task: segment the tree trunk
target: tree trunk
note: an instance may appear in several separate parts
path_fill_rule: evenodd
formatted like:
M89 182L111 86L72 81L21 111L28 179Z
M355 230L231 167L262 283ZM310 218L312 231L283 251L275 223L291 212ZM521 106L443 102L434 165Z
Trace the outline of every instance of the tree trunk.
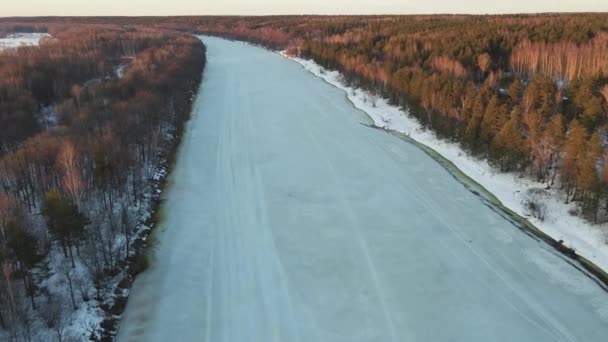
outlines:
M75 268L75 264L73 252L73 249L70 243L69 251L71 263L72 268Z

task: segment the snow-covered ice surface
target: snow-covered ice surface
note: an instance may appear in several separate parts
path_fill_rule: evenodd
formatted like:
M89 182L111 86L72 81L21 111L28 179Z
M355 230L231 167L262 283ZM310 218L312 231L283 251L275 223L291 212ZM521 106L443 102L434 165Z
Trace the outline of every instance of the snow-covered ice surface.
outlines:
M42 38L49 37L48 33L14 33L16 34L11 34L4 38L0 38L0 50L8 48L14 48L22 46L37 46Z
M529 190L544 189L546 185L527 178L523 178L517 173L499 173L484 160L471 157L456 144L438 139L432 131L423 129L417 120L409 116L400 108L389 104L383 99L371 100L371 96L362 90L349 87L343 83L340 72L325 70L313 61L296 58L292 58L307 70L331 84L345 91L349 99L355 107L364 111L373 119L375 125L405 134L416 141L429 147L454 164L459 170L478 183L495 196L505 206L521 216L525 217L534 225L557 241L562 240L565 245L573 249L580 255L586 258L602 269L608 272L608 224L594 225L575 215L571 215L569 211L577 211L576 203L565 204L563 195L558 188L547 191L549 195L541 199L546 206L545 220L541 220L529 216L525 204Z
M136 279L119 332L117 341L258 341L262 342L311 341L604 341L608 333L608 295L591 278L574 268L551 248L523 233L485 204L418 147L385 132L364 126L372 121L349 103L342 91L326 83L281 56L250 45L206 37L208 62L202 87L169 182L161 220L156 229L151 268Z

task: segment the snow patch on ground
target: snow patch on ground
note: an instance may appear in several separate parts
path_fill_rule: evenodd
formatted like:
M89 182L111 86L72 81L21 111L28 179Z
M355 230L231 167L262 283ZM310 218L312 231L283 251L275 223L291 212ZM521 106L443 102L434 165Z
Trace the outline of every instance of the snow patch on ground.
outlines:
M42 108L38 117L38 121L41 126L42 127L46 129L47 129L56 125L57 125L58 121L59 121L58 114L55 109L55 105L50 105Z
M22 46L38 46L41 40L46 37L50 37L50 35L46 33L15 33L11 34L4 38L0 38L0 50L5 49L12 48L16 48Z
M123 78L126 68L131 64L134 59L134 57L123 57L120 63L114 67L115 76L119 79Z
M124 75L124 71L128 64L121 64L117 66L116 66L114 70L117 78L121 79Z
M546 211L544 221L531 217L525 205L528 193L537 189L544 189L546 185L532 180L517 173L501 173L483 160L471 156L456 144L439 139L433 132L423 128L420 123L407 112L396 106L389 104L386 99L377 98L361 89L356 89L344 84L341 74L337 71L326 70L313 61L288 56L282 51L283 56L301 64L305 69L329 83L345 91L349 100L359 109L367 113L373 120L376 126L406 134L414 140L431 148L450 161L465 174L477 182L500 200L504 206L526 218L538 228L556 240L563 240L564 245L573 249L580 255L588 259L602 269L608 272L608 224L595 225L569 213L578 211L575 203L565 204L559 191L555 189L547 190L550 195L545 198Z

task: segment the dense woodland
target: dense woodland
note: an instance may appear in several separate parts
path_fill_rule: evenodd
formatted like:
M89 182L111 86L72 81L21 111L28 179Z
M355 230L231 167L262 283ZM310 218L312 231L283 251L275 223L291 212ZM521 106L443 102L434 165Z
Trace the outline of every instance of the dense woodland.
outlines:
M69 331L72 312L112 304L113 292L128 268L131 276L141 259L134 259L133 247L142 223L149 215L153 188L150 180L157 179L168 154L177 143L181 128L189 116L193 96L200 83L205 57L204 45L193 36L158 29L136 28L113 25L36 25L4 24L3 32L49 32L52 37L43 39L39 47L22 47L0 51L0 337L13 341L41 340L37 333L42 329L50 330L55 340L82 340L87 338ZM99 322L92 321L89 326L74 328L93 337L98 336Z

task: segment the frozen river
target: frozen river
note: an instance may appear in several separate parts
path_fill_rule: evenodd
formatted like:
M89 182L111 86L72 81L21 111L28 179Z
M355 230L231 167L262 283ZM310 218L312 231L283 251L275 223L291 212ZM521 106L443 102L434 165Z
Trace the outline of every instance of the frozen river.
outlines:
M425 153L413 145L387 133L367 127L369 119L348 102L343 92L315 77L294 62L260 48L214 38L205 38L209 56L203 84L165 195L163 218L154 234L158 242L153 249L151 269L137 278L119 332L119 341L289 342L422 341L606 341L608 334L608 295L594 281L571 265L549 247L525 234L482 202Z

